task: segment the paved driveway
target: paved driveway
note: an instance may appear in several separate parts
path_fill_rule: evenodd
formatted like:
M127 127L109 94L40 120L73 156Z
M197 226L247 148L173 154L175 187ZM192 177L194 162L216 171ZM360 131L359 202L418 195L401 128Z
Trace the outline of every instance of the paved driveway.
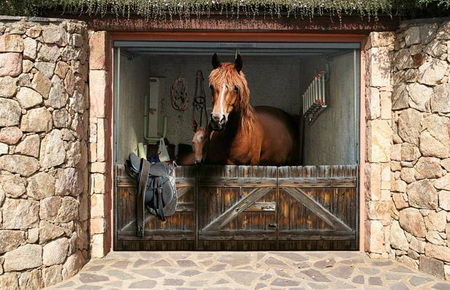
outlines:
M342 289L450 289L450 284L431 276L406 267L399 263L389 260L373 260L358 252L115 252L109 254L106 258L91 260L80 273L71 279L54 286L54 289L68 288L73 289L122 289L131 288L156 289Z

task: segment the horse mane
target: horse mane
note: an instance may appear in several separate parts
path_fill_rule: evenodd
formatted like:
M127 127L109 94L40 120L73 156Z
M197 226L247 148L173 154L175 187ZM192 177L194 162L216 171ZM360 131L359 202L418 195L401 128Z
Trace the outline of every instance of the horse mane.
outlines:
M237 71L234 63L221 63L221 65L215 69L211 71L209 78L209 82L214 86L220 86L224 84L230 87L238 86L239 88L238 110L242 114L241 119L241 124L242 128L246 128L251 129L256 119L254 108L250 105L250 91L245 75L242 71Z

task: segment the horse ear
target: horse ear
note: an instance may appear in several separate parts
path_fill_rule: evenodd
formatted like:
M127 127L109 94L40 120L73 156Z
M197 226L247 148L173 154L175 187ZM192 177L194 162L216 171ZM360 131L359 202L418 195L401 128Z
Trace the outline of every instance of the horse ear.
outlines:
M220 65L220 63L217 53L214 53L213 57L212 58L212 65L214 69L218 68Z
M196 133L198 128L198 124L195 119L194 121L193 119L193 129L194 133Z
M235 68L239 73L242 69L243 64L242 57L239 55L241 54L237 54L235 61Z

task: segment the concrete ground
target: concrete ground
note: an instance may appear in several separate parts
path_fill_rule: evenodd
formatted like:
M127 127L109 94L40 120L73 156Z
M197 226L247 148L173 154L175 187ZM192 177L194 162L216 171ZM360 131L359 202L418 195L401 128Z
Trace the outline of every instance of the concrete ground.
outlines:
M101 259L91 260L80 273L68 280L56 285L51 289L125 289L130 288L153 289L338 289L450 289L450 283L412 269L392 260L373 260L358 252L114 252Z

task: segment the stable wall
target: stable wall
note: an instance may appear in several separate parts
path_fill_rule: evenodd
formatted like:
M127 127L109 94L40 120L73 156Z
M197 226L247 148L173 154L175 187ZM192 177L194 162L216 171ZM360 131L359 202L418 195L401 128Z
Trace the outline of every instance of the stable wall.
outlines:
M129 55L122 53L120 58L121 62L120 81L120 98L118 106L118 113L119 119L117 120L119 125L118 130L119 135L117 140L119 141L116 161L123 164L126 157L132 152L137 153L137 149L138 143L144 142L144 123L145 97L149 95L150 67L148 57L140 55Z
M304 137L303 165L345 165L357 163L356 154L356 145L358 134L356 130L357 121L355 116L356 112L355 104L358 95L355 89L355 74L354 59L354 52L350 51L326 59L317 59L307 60L303 66L307 68L309 78L302 78L302 86L304 91L309 84L309 81L314 74L326 68L326 63L328 63L329 71L329 88L327 91L327 107L310 126L307 122L303 125L305 130Z

